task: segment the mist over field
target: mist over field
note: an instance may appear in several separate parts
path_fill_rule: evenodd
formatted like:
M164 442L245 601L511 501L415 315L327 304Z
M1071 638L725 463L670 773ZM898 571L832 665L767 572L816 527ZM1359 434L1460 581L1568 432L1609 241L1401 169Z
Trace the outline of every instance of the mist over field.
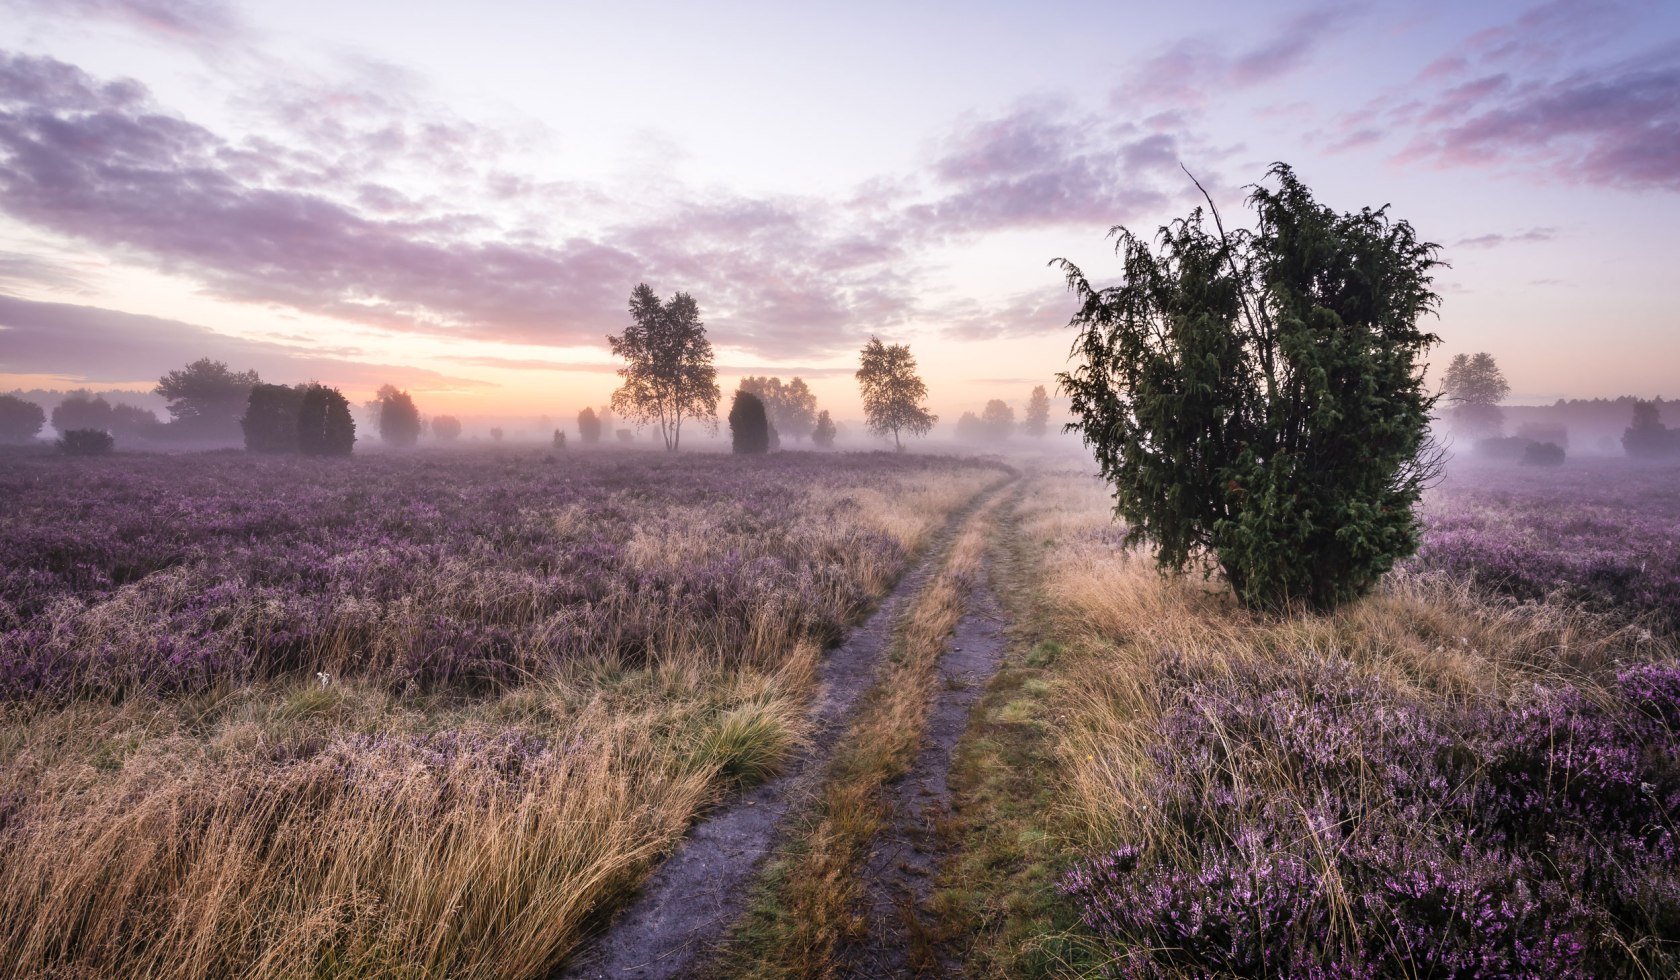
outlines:
M1680 339L1668 285L1680 195L1680 10L1653 0L1168 7L915 5L274 3L243 0L0 0L0 868L0 978L1655 977L1680 975Z

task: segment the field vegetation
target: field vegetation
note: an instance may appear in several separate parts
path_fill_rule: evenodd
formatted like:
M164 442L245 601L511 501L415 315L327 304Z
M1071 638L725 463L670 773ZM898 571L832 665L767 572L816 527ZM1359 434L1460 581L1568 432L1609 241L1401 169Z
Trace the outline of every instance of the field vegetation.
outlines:
M1004 474L995 464L891 455L775 455L747 465L726 456L488 451L325 460L226 454L64 460L29 452L0 461L0 704L0 973L10 976L261 976L334 975L539 976L552 969L712 801L775 770L800 742L816 657L890 585L945 517Z

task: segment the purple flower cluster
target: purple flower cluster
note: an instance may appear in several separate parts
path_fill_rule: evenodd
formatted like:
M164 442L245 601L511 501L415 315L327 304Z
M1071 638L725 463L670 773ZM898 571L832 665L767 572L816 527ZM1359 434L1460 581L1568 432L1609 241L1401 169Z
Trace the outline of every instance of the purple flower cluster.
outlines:
M1458 706L1407 700L1334 666L1292 677L1248 667L1215 679L1193 678L1176 666L1165 683L1182 687L1181 701L1162 717L1148 798L1157 829L1149 844L1128 845L1079 864L1062 882L1122 975L1415 976L1419 977L1677 975L1680 963L1680 666L1629 667L1602 691L1536 689L1511 703Z
M895 574L905 558L896 540L811 504L806 494L934 471L957 472L980 463L891 455L778 454L746 465L728 456L458 452L322 460L223 453L81 461L75 468L39 454L0 455L0 699L118 697L134 689L188 690L312 669L379 677L399 687L504 684L566 658L587 655L642 656L652 650L699 644L728 658L762 635L767 616L789 637L831 640L870 597L869 569ZM635 537L692 533L709 546L680 561L638 561Z
M1557 469L1481 466L1461 466L1429 497L1424 513L1426 532L1413 566L1467 578L1487 589L1520 600L1539 600L1557 594L1598 607L1645 615L1667 629L1680 631L1680 471L1670 466L1599 460Z

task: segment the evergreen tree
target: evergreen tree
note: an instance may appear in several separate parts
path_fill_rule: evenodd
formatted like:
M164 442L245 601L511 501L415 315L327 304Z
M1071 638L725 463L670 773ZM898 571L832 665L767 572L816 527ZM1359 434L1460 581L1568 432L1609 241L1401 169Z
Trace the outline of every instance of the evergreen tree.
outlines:
M307 455L349 455L352 451L355 439L355 423L351 415L349 403L338 389L312 383L304 387L300 398L297 443L299 451Z
M577 417L577 423L581 442L586 445L592 445L597 444L601 441L603 425L601 420L593 409L586 407L580 411Z
M241 422L246 450L276 453L295 452L299 450L300 418L304 394L304 388L272 384L260 383L252 387Z
M769 451L771 440L771 427L763 401L756 394L740 388L735 394L728 418L734 452L740 454L762 454Z
M1133 541L1150 543L1163 570L1218 567L1243 602L1259 607L1330 607L1366 592L1396 560L1415 551L1420 530L1412 508L1437 466L1426 442L1433 400L1423 387L1421 359L1437 338L1418 326L1439 301L1429 287L1439 247L1419 241L1408 222L1391 220L1385 208L1340 215L1319 204L1287 165L1275 164L1269 172L1278 188L1255 187L1248 200L1257 212L1257 229L1227 234L1214 210L1211 230L1200 207L1157 233L1158 251L1125 228L1115 228L1124 275L1120 285L1096 291L1073 263L1058 259L1082 305L1075 317L1077 366L1057 379L1071 397L1074 425L1093 449Z

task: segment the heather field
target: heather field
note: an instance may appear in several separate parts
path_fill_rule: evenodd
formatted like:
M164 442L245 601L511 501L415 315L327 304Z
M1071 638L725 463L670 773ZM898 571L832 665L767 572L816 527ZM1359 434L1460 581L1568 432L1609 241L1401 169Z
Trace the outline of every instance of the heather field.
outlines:
M76 460L20 452L0 460L0 973L9 976L541 976L564 958L589 920L610 910L707 805L774 771L802 742L816 659L891 585L937 527L1004 472L996 464L887 454L783 454L746 462L726 456L507 450L305 460L227 453Z
M1218 583L1157 577L1146 554L1121 551L1102 484L1077 471L1040 476L1024 496L1017 546L1040 583L1016 604L1041 638L980 719L969 776L985 812L969 830L989 865L1015 869L1004 891L988 891L974 862L946 874L946 897L992 931L974 957L996 975L1431 977L1528 976L1676 976L1680 964L1680 649L1675 640L1676 472L1612 464L1551 471L1493 467L1454 473L1426 499L1427 541L1420 556L1388 577L1377 594L1328 615L1265 616L1238 609ZM1009 799L1039 792L1058 801L1055 809L1011 807ZM1023 785L1013 773L1033 764L1051 774Z
M0 461L0 976L593 976L635 962L634 975L1318 977L1674 976L1680 969L1680 658L1675 471L1613 462L1455 468L1424 500L1424 546L1371 596L1324 615L1245 611L1218 580L1159 577L1147 553L1124 549L1104 485L1071 456L987 460L892 454L727 455L540 451L510 447L313 460L228 453L73 460L22 451ZM718 854L740 860L727 916L694 913ZM685 833L738 834L684 865ZM694 931L660 939L685 914Z

